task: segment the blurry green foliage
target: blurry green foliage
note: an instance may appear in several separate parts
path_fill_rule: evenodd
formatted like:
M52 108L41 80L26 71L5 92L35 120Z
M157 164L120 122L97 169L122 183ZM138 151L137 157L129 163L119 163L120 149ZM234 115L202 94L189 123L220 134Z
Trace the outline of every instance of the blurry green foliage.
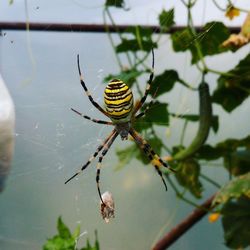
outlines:
M76 248L76 243L77 245L78 238L80 235L80 227L78 226L72 234L69 229L63 222L61 218L62 217L59 217L57 223L57 228L58 234L56 235L52 238L48 239L44 246L43 245L43 250L94 250L99 250L99 243L97 239L97 232L96 234L96 238L94 246L91 246L88 239L87 240L86 247L80 248Z
M178 170L175 176L179 184L181 185L191 192L195 197L200 198L202 190L203 190L202 185L199 179L200 170L200 166L197 160L191 158L186 160L182 161L178 164Z
M236 176L242 174L246 173L250 171L250 156L249 158L250 150L250 136L240 139L228 139L213 146L209 145L203 145L199 150L196 155L197 158L202 159L209 160L213 160L218 159L222 157L224 160L224 165L231 174Z
M211 22L206 24L198 34L194 34L190 27L184 29L180 31L174 32L171 36L174 50L177 52L183 51L190 50L191 54L192 54L192 58L191 62L194 64L200 60L197 48L196 43L199 43L200 50L203 56L212 55L216 55L220 53L224 52L229 49L224 48L221 46L222 42L226 40L229 37L230 33L227 27L223 23L219 22Z
M165 70L162 74L155 76L154 81L153 79L152 87L150 90L150 94L155 98L165 93L171 91L174 86L175 83L178 82L179 78L177 72L173 70Z
M240 249L247 248L250 244L250 232L249 228L250 222L250 201L249 197L243 196L236 200L231 200L226 203L221 211L223 215L222 219L222 223L224 231L225 244L230 248L235 249Z
M168 30L171 26L175 24L174 19L174 9L170 9L169 11L163 10L162 11L159 16L159 22L161 30L164 32L168 31Z
M124 1L122 0L106 0L105 6L107 7L111 7L114 6L112 7L122 8L124 5Z
M219 191L213 203L218 204L223 215L222 219L226 246L233 248L241 248L249 245L250 233L249 213L250 209L249 201L250 185L249 175L250 165L250 136L248 135L241 139L225 139L212 145L206 143L209 130L218 133L220 119L218 115L211 112L211 105L218 104L227 112L235 111L250 95L250 54L248 54L232 69L227 72L221 72L216 69L209 68L206 62L208 56L219 57L221 53L228 52L231 48L226 48L221 45L230 35L229 29L221 22L213 21L198 29L193 25L191 8L195 5L196 1L186 1L188 17L187 27L172 33L170 37L175 52L191 52L190 67L194 64L200 72L201 78L198 88L180 78L176 70L167 68L155 75L149 94L151 98L159 98L160 101L146 103L141 111L145 111L145 115L134 122L133 127L145 137L155 151L159 154L163 151L168 155L172 156L171 166L175 167L178 171L175 175L178 186L174 182L169 181L179 198L188 190L196 198L201 198L203 189L200 179L209 180L207 176L202 175L203 162L219 160L232 179ZM127 58L127 65L123 68L120 63L121 73L109 76L107 80L118 77L130 85L135 84L141 95L144 93L146 83L140 85L137 80L152 71L147 61L151 50L158 47L161 35L168 31L175 22L175 16L174 9L167 10L163 9L158 17L161 34L157 37L151 29L139 26L131 27L123 32L117 32L121 42L112 42L118 62L120 57ZM194 92L194 98L199 97L200 102L197 108L198 112L189 114L175 114L165 99L178 84ZM183 129L180 133L180 140L170 150L157 135L154 127L161 125L167 126L172 118L183 119ZM125 166L134 158L141 160L145 164L150 162L135 143L125 148L116 150L119 161L118 168ZM186 125L190 122L198 122L198 128L196 134L187 148L183 143L183 139L188 130ZM205 83L207 73L218 75L216 88L211 96L209 88L214 82ZM221 186L210 177L210 183L217 187ZM175 158L180 152L192 152L183 156ZM109 1L110 6L114 6L117 1ZM118 7L122 7L124 3L118 1ZM240 121L231 121L235 124ZM231 49L231 53L237 51ZM166 63L168 60L166 51ZM201 92L200 86L204 87ZM155 57L155 66L157 61Z
M119 53L131 51L135 52L140 51L151 51L152 47L156 48L157 46L157 44L152 42L151 40L147 40L143 39L140 40L136 39L128 39L124 38L120 44L116 46L116 52Z
M233 198L237 199L241 197L242 196L248 197L249 200L250 198L250 172L247 173L243 175L241 175L234 179L228 182L218 193L213 201L214 204L220 203L219 204L225 203L229 200Z
M250 90L250 72L249 68L250 62L250 53L244 59L240 61L238 65L233 69L228 72L224 75L221 75L218 80L217 88L213 94L213 102L220 104L227 112L231 112L236 108L249 96Z

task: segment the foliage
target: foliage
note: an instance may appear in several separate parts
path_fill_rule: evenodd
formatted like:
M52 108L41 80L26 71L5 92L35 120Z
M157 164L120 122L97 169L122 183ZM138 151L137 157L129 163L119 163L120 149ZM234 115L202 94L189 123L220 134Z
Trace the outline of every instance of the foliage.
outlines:
M170 9L169 11L163 10L162 11L159 16L159 23L162 30L163 31L165 32L168 31L171 26L175 24L174 19L174 9Z
M203 190L202 185L199 179L200 170L200 166L198 162L194 159L186 159L188 160L181 161L178 166L178 169L180 169L176 174L175 176L180 185L181 185L188 189L195 197L200 198L201 196L202 188Z
M122 0L106 0L105 6L107 7L111 7L111 6L119 8L122 8L124 5L124 1Z
M228 112L232 111L240 105L244 100L248 98L250 91L250 73L249 69L250 59L250 53L244 59L240 61L236 67L225 74L221 75L218 80L218 84L216 89L213 95L213 101L219 104Z
M221 213L223 214L222 221L224 232L224 236L226 245L231 248L236 249L240 249L248 247L250 244L250 232L249 228L250 222L250 199L243 196L236 200L231 200L226 203L223 207Z
M63 222L61 218L62 217L59 217L57 222L57 226L58 234L56 235L52 238L48 239L44 246L43 245L43 250L79 250L76 247L77 242L80 235L80 227L77 227L73 233L74 234L71 233L69 229ZM96 238L94 246L92 246L87 238L86 247L81 248L80 250L99 250L99 243L97 239L97 232L96 234Z
M221 54L230 52L231 60L235 60L233 53L237 53L238 49L250 41L248 37L237 48L231 48L224 43L231 39L229 30L222 22L214 21L209 22L200 28L194 27L192 17L192 7L199 1L182 1L187 10L188 21L185 28L172 32L170 37L174 53L186 52L191 54L190 67L195 65L199 71L200 81L196 86L180 77L176 69L166 68L155 75L149 94L154 101L148 102L142 110L146 114L134 122L133 127L143 135L158 154L168 154L169 164L177 170L174 183L170 174L164 172L177 197L190 204L198 205L184 195L188 190L195 200L203 197L204 181L208 181L217 188L221 186L213 180L213 178L203 174L203 169L214 163L220 163L219 167L223 168L230 178L223 188L218 191L214 204L222 215L225 241L228 247L239 248L248 246L250 237L249 204L250 182L249 178L250 168L250 134L242 138L226 138L211 145L206 141L212 129L215 134L224 129L220 125L220 116L212 112L215 105L220 105L226 113L237 112L239 108L250 95L250 54L246 54L240 62L235 61L235 66L226 72L222 72L207 65L207 57L219 58ZM120 69L120 73L108 76L105 81L114 77L119 78L136 88L141 97L145 89L145 84L142 88L138 81L144 77L148 78L151 71L151 65L147 66L146 62L151 56L151 50L158 47L161 36L166 32L170 31L175 22L175 9L163 9L158 16L160 34L156 35L153 30L145 27L137 26L131 27L122 33L117 27L118 41L113 39L111 33L109 35ZM177 114L172 111L166 100L167 95L170 95L177 85L181 86L185 90L193 92L193 98L199 98L199 107L188 114ZM158 126L168 126L174 117L183 121L183 129L180 133L180 141L168 148L154 129ZM119 161L117 168L121 168L129 163L134 158L140 160L145 164L149 162L135 143L125 148L116 150ZM197 123L197 131L192 141L184 145L183 138L188 132L188 123ZM241 11L229 1L228 8L222 11L230 18L237 16ZM243 24L244 34L250 30L250 24L249 20ZM215 75L215 82L207 82L207 74ZM116 2L120 8L125 2L108 1L112 7ZM107 7L106 12L112 24L116 25ZM125 68L121 58L128 60ZM211 85L216 87L212 94ZM231 121L235 124L240 121ZM244 233L238 234L242 229ZM166 51L166 61L168 60Z
M224 24L220 22L211 22L207 23L199 33L194 35L192 28L188 27L180 31L173 33L171 37L173 42L173 47L176 52L190 50L192 57L192 63L196 63L200 60L199 53L196 46L197 41L199 43L200 51L203 56L212 55L216 55L224 52L228 49L221 46L222 42L228 38L230 33Z
M213 201L214 204L223 204L227 202L231 199L237 199L244 196L250 199L250 172L247 173L247 174L239 176L226 184L217 194Z
M221 205L220 213L222 214L222 221L224 232L224 236L226 245L231 248L244 248L250 245L250 232L249 228L250 222L250 171L249 173L239 176L228 183L218 192L213 202L214 205Z

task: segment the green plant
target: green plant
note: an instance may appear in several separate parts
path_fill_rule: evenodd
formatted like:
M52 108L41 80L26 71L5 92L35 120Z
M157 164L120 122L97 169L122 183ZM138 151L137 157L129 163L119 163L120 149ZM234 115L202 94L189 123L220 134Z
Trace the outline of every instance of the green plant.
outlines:
M43 245L43 250L94 250L99 250L99 243L97 239L97 232L95 232L95 243L92 247L88 239L86 241L86 246L82 248L77 248L77 243L80 236L80 227L77 227L73 233L71 233L69 229L63 222L61 218L62 217L59 217L57 222L57 226L58 234L56 235L52 238L48 239L44 246Z
M170 111L168 103L163 101L148 102L149 108L145 110L146 116L141 118L142 123L137 125L136 129L140 131L148 140L153 147L158 149L159 154L169 153L168 162L179 171L174 175L165 174L168 181L178 197L192 206L199 207L196 200L203 197L203 181L207 181L216 187L218 191L208 211L221 214L226 245L231 248L238 248L250 245L250 216L249 212L250 200L249 172L250 168L250 136L246 135L242 139L226 138L222 141L218 141L215 145L208 144L207 138L211 130L216 134L219 129L220 117L212 112L214 104L221 106L225 112L230 113L240 107L250 94L250 54L246 54L244 58L233 68L226 72L222 72L207 65L207 56L218 56L226 52L237 53L240 47L248 43L250 37L249 18L244 24L239 35L245 38L244 42L237 43L234 39L238 39L237 35L230 37L230 30L221 22L214 21L206 24L201 29L197 29L193 22L192 9L198 0L182 1L187 10L187 24L185 28L172 32L170 37L175 53L188 51L191 55L190 66L194 66L198 69L201 79L199 85L195 86L180 77L177 71L173 69L167 69L155 77L150 94L155 98L171 92L176 84L180 84L199 98L199 114L176 114ZM124 31L120 31L111 14L112 7L121 8L128 11L123 0L113 1L108 0L104 8L104 18L105 24L109 20L116 29L120 42L116 44L106 24L106 30L115 53L117 62L120 68L120 72L106 77L105 81L114 78L120 78L131 86L134 84L140 96L142 92L137 79L150 71L145 62L149 55L152 48L157 48L161 36L170 31L174 23L174 9L162 10L159 16L159 34L155 35L153 30L147 27L138 26L130 27ZM183 129L180 135L180 143L169 148L162 141L155 131L156 126L165 126L173 117L181 119L183 123ZM124 149L118 149L117 154L120 161L118 167L120 168L128 164L133 157L147 163L141 152L133 145L132 145ZM208 165L215 165L225 170L229 175L228 181L223 188L209 176L204 174L203 170ZM187 125L190 121L199 123L196 135L189 145L184 145L183 139L187 130ZM231 18L246 10L235 7L230 0L225 10L214 1L215 5ZM217 87L211 94L210 87L212 83L207 81L209 73L217 76ZM126 68L121 59L121 55L127 57ZM187 198L186 192L192 193L194 199ZM244 234L237 234L236 230L244 229ZM228 213L232 209L237 212Z

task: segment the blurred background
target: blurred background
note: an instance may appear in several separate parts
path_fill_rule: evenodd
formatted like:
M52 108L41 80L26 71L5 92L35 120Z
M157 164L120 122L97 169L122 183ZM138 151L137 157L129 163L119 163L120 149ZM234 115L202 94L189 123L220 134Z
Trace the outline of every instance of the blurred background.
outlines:
M99 200L95 182L96 160L76 179L65 186L64 182L68 178L85 163L112 128L106 126L92 123L77 116L70 109L71 107L94 118L104 119L103 115L91 105L80 84L75 56L80 55L80 63L88 88L99 103L103 105L103 92L106 85L102 83L105 76L119 71L111 44L106 33L45 31L27 31L1 30L0 45L0 71L14 103L16 116L14 137L15 146L11 170L4 189L0 196L0 249L7 250L41 249L46 240L56 233L56 222L59 215L72 230L79 224L82 232L88 232L79 239L79 246L86 242L86 237L94 240L94 230L97 229L101 249L115 250L140 249L149 249L153 243L191 212L193 208L177 199L173 190L165 191L160 179L152 167L134 159L126 166L120 170L115 170L119 163L115 151L134 143L130 141L123 142L118 138L104 159L101 175L101 188L103 192L107 190L113 193L115 201L115 217L108 225L103 221L99 212ZM104 1L95 0L91 1L64 0L58 1L30 1L16 0L11 4L6 0L0 2L0 22L26 22L103 24L103 9ZM187 17L181 1L163 1L135 0L126 2L129 12L113 8L112 14L117 24L133 24L158 25L158 14L164 9L175 8L175 25L185 25ZM155 74L162 72L165 68L176 69L180 75L197 86L200 78L197 68L190 65L190 53L174 53L168 34L160 36L159 48L155 50ZM201 222L176 242L170 249L228 249L224 246L222 226L219 222L211 225L205 217ZM249 119L250 106L248 100L231 114L225 113L220 106L214 106L214 112L222 117L218 134L210 133L209 142L213 142L230 137L244 137L249 131ZM224 14L217 9L211 1L199 1L195 7L194 24L201 25L212 20L222 21L227 25L239 27L245 18L243 14L232 21L226 20ZM161 97L167 99L170 109L188 114L197 112L198 100L192 96L191 92L176 85L174 91ZM219 58L208 58L207 63L220 70L230 70L249 50L249 45L234 55L229 51ZM174 145L179 138L182 127L178 120L173 119L169 125L157 127L157 133L168 146ZM222 184L226 181L228 176L220 169L212 167L205 169L213 179ZM204 199L209 197L216 190L211 184L204 182L205 190ZM209 79L212 91L216 86L215 76L211 75ZM250 8L250 4L245 1L234 1L239 5ZM195 131L191 131L184 139L188 142L194 135ZM149 56L147 63L150 68L151 60ZM239 125L235 126L235 121L242 121ZM147 77L140 84L146 84ZM227 1L218 1L222 5Z

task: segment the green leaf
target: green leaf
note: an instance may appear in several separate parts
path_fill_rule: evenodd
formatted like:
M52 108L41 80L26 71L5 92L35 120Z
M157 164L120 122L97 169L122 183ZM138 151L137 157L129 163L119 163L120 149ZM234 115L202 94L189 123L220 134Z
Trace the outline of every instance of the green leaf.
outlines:
M152 50L152 48L157 48L157 44L153 42L150 40L146 40L140 39L142 40L134 39L130 39L123 38L121 43L120 44L116 46L116 52L119 53L131 51L133 52L140 51L146 51L148 52Z
M168 104L166 103L161 103L157 101L155 102L149 106L149 104L145 104L144 107L147 107L148 107L148 109L143 117L140 118L136 120L134 124L133 124L135 129L139 132L143 130L145 130L152 127L154 125L159 125L166 126L168 123L169 125L169 117L168 108L167 110ZM142 110L144 111L146 109L145 108Z
M250 150L248 149L244 150L240 149L233 152L224 156L224 164L225 166L232 175L236 176L244 174L250 171Z
M135 69L131 69L129 70L123 71L119 74L115 75L111 75L111 74L104 78L104 82L111 81L109 80L115 79L119 79L123 81L130 87L131 87L136 80L136 78L140 76L143 72L144 71L139 71Z
M223 156L224 151L219 149L215 147L210 146L212 145L205 144L199 149L195 156L199 159L202 159L210 161L211 160L215 160Z
M216 147L223 150L227 153L229 151L233 152L234 151L239 147L243 147L250 148L250 135L242 139L231 139L231 138L226 140L222 142L217 144Z
M199 54L197 48L198 45L203 56L212 55L216 55L220 53L224 52L229 49L221 47L222 42L227 39L230 34L229 30L223 23L219 22L211 22L206 24L203 28L201 32L196 35L195 36L190 28L186 28L180 31L175 32L171 36L174 50L178 52L183 51L190 50L192 57L192 64L193 64L200 60Z
M68 228L63 222L60 216L57 223L58 235L56 235L52 238L47 240L43 247L43 250L77 250L76 245L76 241L80 234L80 228L79 226L77 227L72 236ZM97 232L95 232L96 235L95 246L91 246L88 239L87 240L87 247L80 249L83 250L99 250L99 244L97 238Z
M43 250L74 250L75 248L75 240L72 238L65 239L60 237L61 236L56 236L53 238L48 240L44 246L43 245Z
M219 127L219 116L217 115L213 115L212 117L211 126L215 134L216 132L217 134Z
M232 180L227 183L217 194L213 201L213 204L217 204L226 203L228 200L233 198L237 199L242 196L246 196L246 197L250 198L250 172L246 174L239 176Z
M174 32L171 36L173 47L174 51L178 52L182 51L191 50L191 51L196 49L195 48L193 44L194 39L192 33L192 32L189 28L185 28L185 29L178 31Z
M237 200L231 200L224 205L222 211L221 211L223 215L222 220L223 225L225 242L228 247L234 249L242 249L248 247L250 244L250 199L246 197L241 197Z
M124 6L124 1L122 0L106 0L105 6L107 7L114 6L112 7L123 8Z
M231 112L236 108L249 96L250 90L250 73L249 69L250 61L250 54L248 54L235 68L226 73L228 75L221 75L218 80L217 88L214 92L212 97L212 101L222 106L227 112Z
M203 55L213 55L221 53L226 51L227 49L221 46L224 41L229 37L230 33L230 32L226 26L221 22L210 22L205 25L203 29L198 35L198 41L201 45Z
M139 26L138 25L134 27L128 27L125 31L125 33L131 33L134 37L135 38L138 40L143 39L151 41L151 38L153 34L153 30L154 29L145 27Z
M72 235L73 238L76 239L79 237L80 233L80 225L78 225L74 231Z
M202 188L201 182L199 181L200 167L199 163L195 160L190 158L184 161L180 162L178 166L178 170L175 176L179 184L186 188L192 194L197 198L201 198Z
M179 80L178 74L176 71L172 70L165 70L162 74L155 77L152 83L150 91L150 95L154 97L154 98L159 96L171 90L176 82Z
M120 170L120 169L129 164L129 163L138 153L138 149L136 144L134 144L130 146L123 149L117 149L116 151L117 157L118 155L119 162L115 168L116 170Z
M195 156L200 159L210 160L214 160L219 158L222 157L224 158L224 164L230 173L231 174L236 176L239 175L243 174L249 171L250 171L250 136L248 136L242 139L228 139L224 141L219 143L215 146L214 147L210 145L203 145L196 154Z
M171 9L168 11L163 10L160 14L159 16L159 20L160 26L163 31L167 31L172 25L174 25L175 21L174 23L174 9Z
M57 225L57 229L60 237L65 239L70 238L72 237L69 229L68 228L63 222L61 218L61 215L58 219Z

